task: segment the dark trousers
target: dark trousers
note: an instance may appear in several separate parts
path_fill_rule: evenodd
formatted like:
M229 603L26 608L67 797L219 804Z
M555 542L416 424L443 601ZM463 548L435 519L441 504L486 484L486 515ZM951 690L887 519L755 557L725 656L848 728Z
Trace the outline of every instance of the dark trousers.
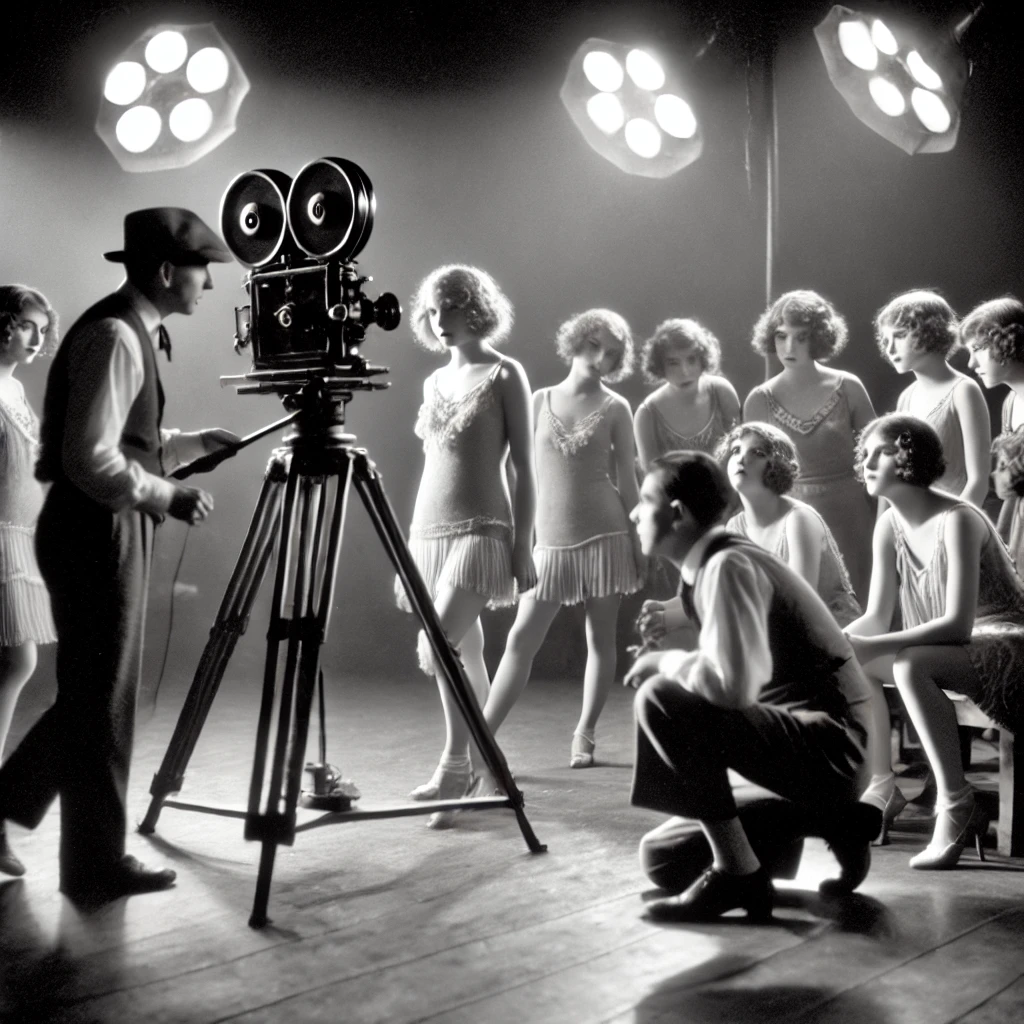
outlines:
M827 835L833 822L840 823L864 787L866 734L860 726L841 724L823 712L792 711L763 703L740 709L721 708L685 690L676 680L656 675L643 684L636 695L637 747L631 800L633 804L700 821L724 821L737 816L737 806L727 774L730 767L751 782L798 805L807 818L806 835Z
M126 795L133 742L136 698L140 678L144 616L153 531L152 519L136 510L113 512L96 504L75 488L59 481L50 490L36 529L39 566L50 592L57 633L57 696L54 704L33 727L0 772L0 816L34 829L56 796L61 798L60 870L62 886L74 886L78 878L90 879L113 867L125 854Z

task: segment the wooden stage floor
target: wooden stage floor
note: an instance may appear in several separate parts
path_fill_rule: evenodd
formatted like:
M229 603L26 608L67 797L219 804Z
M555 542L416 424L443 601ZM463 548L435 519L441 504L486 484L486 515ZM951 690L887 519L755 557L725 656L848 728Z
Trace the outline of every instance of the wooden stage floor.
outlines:
M567 768L570 736L578 711L579 689L566 682L532 683L500 737L547 855L530 855L509 810L463 814L452 831L431 832L422 817L354 823L307 832L279 853L270 903L271 925L259 932L247 927L259 848L243 841L239 822L165 808L154 838L131 834L128 848L149 863L178 869L175 890L124 900L92 913L79 912L56 892L57 810L33 834L10 825L13 845L30 867L25 879L0 882L0 1020L66 1022L256 1021L405 1022L638 1022L871 1022L877 1024L995 1023L1024 1021L1024 863L992 858L982 865L969 850L955 872L912 873L906 861L925 841L923 832L898 832L891 846L875 851L872 873L858 894L843 904L825 904L815 886L835 865L822 843L809 840L799 878L781 889L774 924L753 928L740 917L701 927L656 926L641 917L646 884L635 859L637 838L660 819L627 805L632 753L631 694L616 685L598 732L598 767L577 772ZM441 718L432 683L412 675L402 680L348 679L331 683L328 754L373 802L404 800L407 789L429 777L440 746ZM182 798L244 806L251 762L258 683L233 680L223 686L190 767ZM146 810L148 785L167 744L185 690L182 682L165 686L157 711L141 708L130 805L136 821ZM15 722L15 740L39 706L28 699Z

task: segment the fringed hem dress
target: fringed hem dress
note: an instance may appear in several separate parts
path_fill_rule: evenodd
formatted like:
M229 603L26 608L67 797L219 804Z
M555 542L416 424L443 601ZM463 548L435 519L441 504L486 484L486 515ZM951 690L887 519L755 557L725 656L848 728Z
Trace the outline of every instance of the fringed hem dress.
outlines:
M843 628L861 615L862 611L856 597L841 553L833 535L823 517L811 506L804 502L793 499L793 507L769 528L763 547L782 561L788 564L789 552L786 524L790 516L798 508L803 509L818 519L823 529L821 556L817 591L839 625ZM727 522L726 529L752 540L745 512L741 512Z
M433 600L444 586L468 590L487 598L487 606L492 608L514 604L517 598L511 558L513 536L512 513L504 475L504 464L508 444L502 404L495 388L503 363L499 361L489 375L460 397L448 397L439 388L436 371L431 377L413 430L423 441L425 461L409 534L409 548ZM432 655L421 630L418 645L420 667L428 674L435 672ZM400 579L395 580L396 603L403 611L412 611Z
M43 501L43 489L34 476L34 463L38 453L39 421L26 401L20 383L12 379L11 383L18 386L0 398L0 565L0 647L18 646L27 642L40 644L53 643L57 639L48 593L37 563L34 544L36 523Z
M975 702L988 716L1007 729L1018 733L1024 726L1024 582L1018 577L1008 551L990 521L979 509L967 502L958 502L957 506L968 509L985 523L988 536L981 549L977 606L971 639L965 649L975 674L982 685ZM898 516L891 512L895 540L897 572L900 580L900 605L905 626L911 628L944 615L948 566L945 531L950 509L941 515L932 556L927 564L921 564L908 546Z
M538 481L538 500L534 557L539 582L529 595L539 601L573 605L592 598L633 593L639 589L640 583L627 511L608 473L612 448L611 408L615 398L609 395L600 407L567 428L551 409L549 388L543 390L535 431L535 447Z

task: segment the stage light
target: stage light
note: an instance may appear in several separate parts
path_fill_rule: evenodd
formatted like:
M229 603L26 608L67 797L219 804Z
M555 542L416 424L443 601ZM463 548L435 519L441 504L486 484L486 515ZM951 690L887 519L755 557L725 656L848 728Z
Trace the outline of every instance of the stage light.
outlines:
M960 122L960 101L971 69L958 44L981 7L950 29L938 30L900 17L895 13L880 17L836 5L814 31L832 82L859 120L908 153L946 152L955 146Z
M594 150L627 173L659 178L669 176L696 160L703 149L703 137L698 119L686 97L679 72L644 48L593 38L581 44L573 57L559 95L578 129Z
M96 131L126 171L166 170L187 166L214 149L234 132L239 108L249 88L248 79L231 50L212 23L197 25L158 25L146 31L123 52L106 78L96 124Z

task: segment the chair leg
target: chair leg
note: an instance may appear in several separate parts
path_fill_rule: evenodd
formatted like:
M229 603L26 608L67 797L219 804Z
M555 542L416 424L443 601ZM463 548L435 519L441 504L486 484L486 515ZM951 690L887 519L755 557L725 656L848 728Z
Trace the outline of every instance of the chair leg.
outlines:
M1024 744L1017 744L1013 733L1001 728L1000 735L999 779L999 818L997 828L997 850L1001 855L1015 857L1024 856ZM1022 784L1016 785L1019 777Z

